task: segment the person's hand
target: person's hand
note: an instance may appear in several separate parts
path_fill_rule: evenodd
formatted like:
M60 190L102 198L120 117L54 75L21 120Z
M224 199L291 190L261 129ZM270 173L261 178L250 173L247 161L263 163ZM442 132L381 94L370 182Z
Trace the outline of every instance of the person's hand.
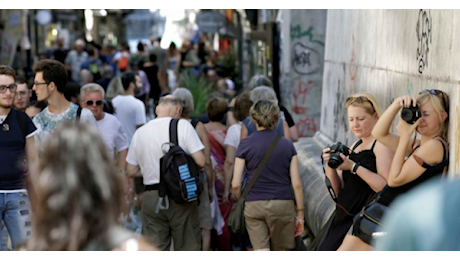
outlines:
M304 231L304 224L305 222L303 212L299 213L299 211L295 219L295 237L301 236Z
M209 187L208 186L208 190L209 200L211 204L214 198L214 195L212 187L213 186Z
M340 154L341 159L342 157L343 163L338 166L337 169L339 170L346 171L350 171L352 169L354 162L348 158L348 157L341 153Z
M322 153L323 159L325 164L327 165L328 161L329 163L330 157L330 150L332 150L328 147L324 149L323 149Z
M230 194L229 190L225 190L223 194L222 199L224 205L229 205L230 203L229 198L230 200Z
M401 108L408 108L412 106L412 107L416 105L417 103L417 102L416 98L408 96L409 95L405 95L399 97L394 100L393 104L397 105Z
M415 131L420 122L421 118L419 118L414 124L410 124L408 123L402 119L400 119L398 124L396 128L398 132L401 137L410 138Z

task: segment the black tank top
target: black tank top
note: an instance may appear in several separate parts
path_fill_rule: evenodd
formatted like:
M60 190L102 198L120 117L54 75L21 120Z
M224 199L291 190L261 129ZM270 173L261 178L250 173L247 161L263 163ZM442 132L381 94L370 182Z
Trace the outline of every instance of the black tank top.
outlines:
M381 196L378 202L388 207L394 199L399 195L405 193L413 188L426 181L430 179L435 177L439 177L443 173L443 169L448 165L448 157L446 152L446 148L445 143L439 140L443 147L443 160L441 163L431 166L425 163L421 166L427 170L423 174L413 181L402 186L398 187L390 187L387 185L382 191ZM417 146L411 154L406 158L409 158L412 153L420 146Z
M344 182L344 186L341 190L337 198L337 203L341 205L336 205L336 212L335 223L338 223L348 216L358 214L361 210L368 202L371 197L375 193L367 183L357 175L351 173L351 171L342 171L342 177ZM349 157L351 160L359 164L372 172L377 173L376 157L373 151L376 143L375 140L371 148L371 149L361 151L357 153L351 153ZM363 141L359 140L352 149L354 151Z

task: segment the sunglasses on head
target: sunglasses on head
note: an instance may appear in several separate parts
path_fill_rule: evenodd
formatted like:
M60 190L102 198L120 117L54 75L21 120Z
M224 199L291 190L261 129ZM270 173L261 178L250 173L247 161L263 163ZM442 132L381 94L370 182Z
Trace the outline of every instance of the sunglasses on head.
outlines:
M362 103L367 101L368 102L369 102L374 110L375 112L375 109L371 100L364 96L359 96L355 97L348 97L346 101L346 103L349 103L350 105L356 102Z
M419 92L419 96L421 94L427 93L433 95L437 95L441 94L442 95L442 99L445 111L449 111L447 95L446 93L440 90L434 89L426 89Z
M103 103L103 101L101 100L87 100L86 103L88 106L93 106L94 102L97 106L101 106Z

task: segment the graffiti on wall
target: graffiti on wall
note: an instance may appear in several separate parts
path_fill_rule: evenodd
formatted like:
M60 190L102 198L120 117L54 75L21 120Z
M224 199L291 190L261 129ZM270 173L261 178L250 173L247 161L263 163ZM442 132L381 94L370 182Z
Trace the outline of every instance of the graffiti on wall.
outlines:
M292 49L292 65L296 73L303 75L311 75L320 72L322 65L322 58L320 53L314 49L299 42L297 42Z
M350 92L353 93L355 92L355 82L357 70L357 66L355 64L356 60L355 55L355 39L353 34L352 36L352 45L350 63L349 67L350 75Z
M336 93L334 105L334 116L336 116L336 120L334 120L334 133L333 140L341 140L341 137L343 135L344 140L342 140L344 143L348 143L348 139L347 134L349 129L348 128L348 123L347 114L345 110L345 107L346 99L348 95L341 87L341 82L342 81L338 80L337 92Z
M293 115L297 120L296 126L299 136L313 136L316 131L318 130L315 116L311 114L309 110L313 110L313 108L309 105L307 101L309 89L313 86L314 82L312 81L302 81L301 76L291 82L291 88L293 91L294 102L293 107Z
M324 42L315 31L313 26L309 26L305 30L300 24L290 25L291 49L291 54L292 74L290 75L291 81L291 93L293 101L293 116L296 122L296 127L300 137L306 137L313 136L318 129L317 123L319 120L321 99L320 95L316 97L320 92L322 81L322 75L324 48Z
M422 9L419 12L418 18L416 26L416 34L418 42L416 56L418 63L418 73L422 73L428 65L428 54L429 54L432 35L431 30L432 32L432 22L431 13L429 10L428 13Z

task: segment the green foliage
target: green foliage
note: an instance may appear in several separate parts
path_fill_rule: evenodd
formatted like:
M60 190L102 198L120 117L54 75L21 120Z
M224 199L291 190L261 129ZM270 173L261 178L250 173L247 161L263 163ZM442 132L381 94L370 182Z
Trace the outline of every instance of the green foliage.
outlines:
M192 94L194 102L194 106L195 108L192 114L192 117L197 117L207 111L206 107L206 103L207 103L213 90L212 85L203 78L194 76L184 72L180 74L181 82L181 87L187 88Z

